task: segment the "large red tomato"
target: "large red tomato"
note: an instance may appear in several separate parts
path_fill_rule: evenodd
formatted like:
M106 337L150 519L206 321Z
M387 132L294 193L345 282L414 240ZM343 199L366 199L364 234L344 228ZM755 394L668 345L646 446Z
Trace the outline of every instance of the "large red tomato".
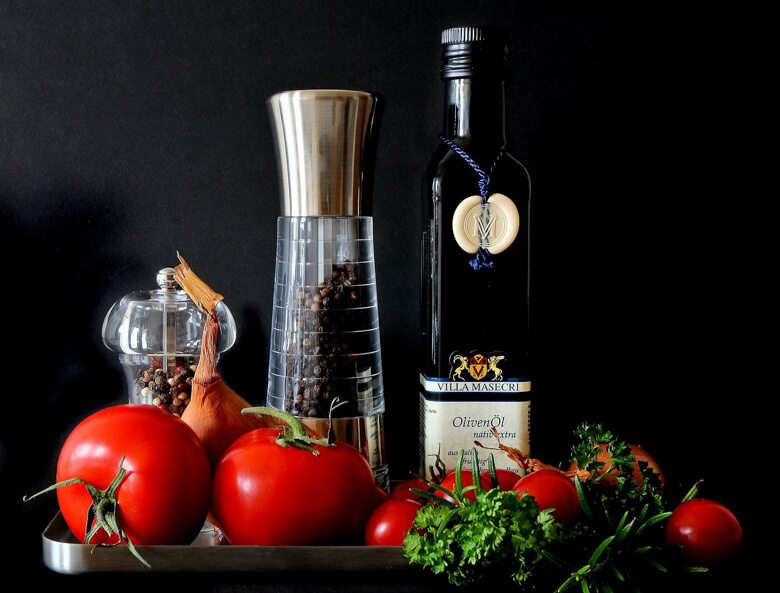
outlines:
M313 445L320 455L292 446L283 447L276 442L281 433L279 429L263 428L244 434L227 451L215 470L212 509L227 539L233 544L248 545L304 545L360 542L364 528L373 510L387 495L377 487L370 466L355 448L343 443L332 446Z
M561 472L551 469L541 469L528 474L519 480L512 490L519 492L518 496L528 495L533 496L540 510L555 509L552 513L555 519L562 523L568 523L577 517L582 511L576 488L572 481Z
M60 452L57 468L57 482L79 478L102 490L107 488L117 474L121 458L125 456L122 466L127 472L116 492L118 523L134 545L175 544L190 544L204 524L208 509L210 489L210 467L205 449L191 428L178 418L153 406L128 404L106 408L86 418L69 435ZM87 515L92 500L84 484L73 484L57 489L57 496L64 519L78 540L84 541ZM95 544L117 542L117 537L110 538L101 529L90 541Z

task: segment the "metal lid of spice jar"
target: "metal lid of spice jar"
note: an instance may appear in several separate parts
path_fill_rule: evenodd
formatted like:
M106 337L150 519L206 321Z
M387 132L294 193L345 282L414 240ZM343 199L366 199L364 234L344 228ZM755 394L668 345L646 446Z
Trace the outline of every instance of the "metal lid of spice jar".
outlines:
M105 346L118 354L127 376L130 401L136 403L165 403L180 381L183 386L192 374L199 358L205 316L175 281L173 268L163 268L157 272L157 289L132 292L119 299L110 309L103 322L102 335ZM220 323L217 351L221 353L232 347L236 339L236 328L232 313L222 301L215 310Z

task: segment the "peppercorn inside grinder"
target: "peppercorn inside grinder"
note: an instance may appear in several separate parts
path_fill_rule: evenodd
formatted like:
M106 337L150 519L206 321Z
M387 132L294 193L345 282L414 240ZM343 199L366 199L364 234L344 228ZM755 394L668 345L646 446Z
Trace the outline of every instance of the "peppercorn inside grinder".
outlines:
M126 378L130 403L152 404L180 416L190 401L191 385L200 354L204 315L174 280L174 268L163 268L157 274L157 289L129 293L114 304L104 319L102 333L104 344L111 350L118 353ZM220 322L218 352L224 352L234 345L236 337L235 321L227 306L222 301L215 310Z
M380 486L387 486L388 475L384 447L383 413L385 408L382 375L373 244L373 221L370 215L370 180L377 124L377 97L369 93L345 90L303 90L278 93L267 100L274 134L280 182L282 216L278 217L275 281L269 363L268 405L294 414L318 437L326 437L330 425L334 438L353 445L366 457Z

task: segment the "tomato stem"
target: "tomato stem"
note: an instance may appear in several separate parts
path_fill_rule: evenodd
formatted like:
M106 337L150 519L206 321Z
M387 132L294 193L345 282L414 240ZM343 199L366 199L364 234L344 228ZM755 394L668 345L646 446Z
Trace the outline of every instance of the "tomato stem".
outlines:
M27 502L41 495L63 487L79 484L83 484L92 499L92 503L88 510L86 519L84 544L89 544L96 534L103 529L109 537L118 536L119 541L113 544L98 544L94 547L114 546L121 542L125 542L129 550L146 568L151 568L150 564L142 557L119 524L117 517L117 491L127 474L127 470L123 466L126 456L122 456L118 466L117 474L106 489L100 490L92 484L77 477L62 481L54 484L30 496L24 496L22 501Z
M335 440L335 436L333 430L333 421L332 414L333 416L333 411L347 403L346 401L340 401L340 399L337 395L336 397L332 399L329 409L328 416L328 424L327 441L329 444L333 444Z
M293 447L310 452L315 455L319 455L319 451L312 445L327 446L334 446L330 443L328 438L316 439L309 437L302 422L292 415L281 410L265 406L243 408L241 414L255 414L269 416L282 421L287 425L277 439L277 444L284 447Z
M307 435L303 424L294 416L281 410L265 406L259 406L255 407L250 407L242 409L241 414L255 414L259 415L270 416L282 421L287 424L293 435L297 437L307 437Z

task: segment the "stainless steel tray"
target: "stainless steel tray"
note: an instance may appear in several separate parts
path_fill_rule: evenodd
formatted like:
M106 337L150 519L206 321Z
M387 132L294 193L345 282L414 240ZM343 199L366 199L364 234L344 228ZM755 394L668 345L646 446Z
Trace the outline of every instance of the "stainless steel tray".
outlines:
M59 512L42 533L44 564L52 570L64 574L77 574L99 572L279 572L292 571L327 572L363 572L411 570L399 547L345 546L307 546L279 547L222 545L211 531L203 531L191 545L138 546L140 553L153 567L148 569L129 553L126 547L100 548L78 543Z

